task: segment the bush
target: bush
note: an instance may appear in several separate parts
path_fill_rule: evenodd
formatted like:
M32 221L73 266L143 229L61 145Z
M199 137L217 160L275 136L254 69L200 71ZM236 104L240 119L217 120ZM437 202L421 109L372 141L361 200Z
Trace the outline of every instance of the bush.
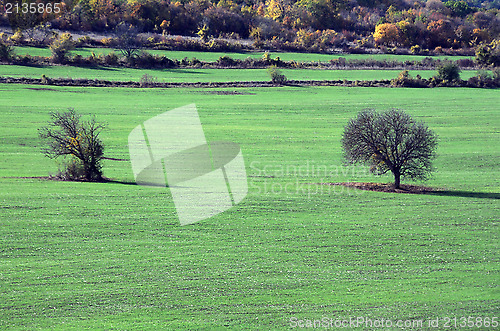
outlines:
M142 75L139 82L141 87L149 87L153 86L158 82L157 78L152 76L148 74L144 74L143 77Z
M58 179L66 181L77 181L85 179L85 174L84 167L82 163L79 159L72 157L67 157L61 162L59 166L58 171L55 177Z
M282 74L280 70L275 66L269 66L267 70L269 75L270 75L272 83L281 85L285 83L287 80L284 74Z
M420 46L419 45L415 45L410 47L410 53L415 54L420 54L421 52L422 51Z
M91 46L92 42L92 39L88 36L85 36L78 38L75 44L75 46L80 47L87 46Z
M111 66L115 66L118 64L119 60L119 58L117 54L113 52L111 52L105 56L104 59L104 64Z
M427 84L424 82L418 74L416 78L411 77L407 69L403 71L398 74L398 78L391 80L391 85L395 87L427 87Z
M476 48L476 60L479 64L484 65L500 66L500 40L495 40L488 44L482 44Z
M9 38L14 44L18 45L22 45L24 42L24 35L22 31L21 30L17 30L14 34L14 35Z
M52 53L53 60L58 63L66 63L68 53L75 47L71 34L65 33L56 38L49 47Z
M10 61L14 56L14 49L12 45L8 42L1 39L0 40L0 61Z
M460 74L461 70L459 66L456 63L452 62L447 62L438 66L438 73L437 78L438 78L444 81L459 81L460 79Z
M228 67L235 66L237 63L237 61L232 58L228 56L225 55L218 58L220 59L217 60L217 64L224 67Z

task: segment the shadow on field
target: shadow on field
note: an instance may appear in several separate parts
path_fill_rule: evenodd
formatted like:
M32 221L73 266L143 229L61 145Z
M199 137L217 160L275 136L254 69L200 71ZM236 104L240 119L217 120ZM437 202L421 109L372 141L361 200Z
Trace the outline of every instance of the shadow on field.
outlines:
M115 180L107 179L102 182L107 183L116 184L129 185L137 185L137 183L135 182L121 181Z
M198 74L205 75L209 73L205 72L197 71L192 70L182 69L165 69L163 70L168 72L175 73L183 73L194 74Z
M433 195L441 196L460 197L478 198L485 199L500 199L500 193L489 193L483 192L461 191L434 191L432 192L428 192L428 194Z
M128 185L133 185L131 186L139 185L135 182L121 181L108 179L106 179L102 182L105 183L115 184ZM161 185L153 183L149 184L144 184L145 186L158 187L170 187L167 185Z
M119 68L114 68L103 66L88 66L84 68L87 69L89 69L103 71L119 71Z

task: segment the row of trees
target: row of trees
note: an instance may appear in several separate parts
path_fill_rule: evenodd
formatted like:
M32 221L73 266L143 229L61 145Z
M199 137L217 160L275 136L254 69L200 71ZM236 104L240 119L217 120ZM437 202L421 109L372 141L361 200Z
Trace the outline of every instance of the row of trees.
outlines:
M244 1L222 0L188 0L183 2L166 0L124 1L116 0L81 0L75 6L65 5L62 9L63 14L19 15L3 14L3 24L11 23L13 28L26 29L41 22L50 20L53 28L68 30L108 31L115 29L122 21L132 25L142 32L154 32L175 35L198 35L203 38L223 36L230 37L252 38L258 42L264 40L274 40L303 43L307 47L320 39L325 46L339 47L348 42L355 42L361 45L371 44L395 46L419 46L424 48L447 47L466 47L500 38L500 11L496 8L487 9L475 7L463 0L451 0L444 2L439 0L415 1L393 0L389 1L341 0L248 0ZM476 5L493 4L485 1Z
M418 122L405 112L393 109L385 112L379 113L372 110L365 110L349 121L344 130L342 144L346 161L350 163L363 163L369 165L372 172L380 175L391 171L394 176L394 188L399 189L402 178L413 179L427 179L432 170L432 160L435 156L435 151L437 144L437 135L422 122ZM47 125L39 129L39 135L46 143L44 150L45 155L51 158L66 157L65 168L61 170L59 175L60 179L71 180L102 181L102 164L104 147L100 135L105 126L93 117L85 122L73 108L67 111L51 113L51 119Z

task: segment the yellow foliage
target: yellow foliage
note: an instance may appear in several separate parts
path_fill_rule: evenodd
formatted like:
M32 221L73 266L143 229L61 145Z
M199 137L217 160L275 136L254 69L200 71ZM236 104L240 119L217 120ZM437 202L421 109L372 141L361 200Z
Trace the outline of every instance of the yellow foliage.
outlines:
M399 31L397 26L393 24L389 23L383 23L385 24L380 24L376 26L375 31L373 35L374 39L377 44L396 44L398 40L399 36Z
M277 21L281 19L283 15L283 7L279 0L267 0L266 3L266 17L269 17Z

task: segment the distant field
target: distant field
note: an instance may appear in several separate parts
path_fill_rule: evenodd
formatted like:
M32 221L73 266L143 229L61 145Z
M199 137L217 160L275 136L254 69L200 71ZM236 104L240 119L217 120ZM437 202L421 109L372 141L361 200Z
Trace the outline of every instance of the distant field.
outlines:
M422 60L427 56L411 55L373 54L375 55L365 54L340 54L336 55L311 53L299 53L271 52L271 57L275 59L278 55L282 61L288 61L294 60L300 62L320 61L325 62L342 57L349 59L398 60L396 61L417 60ZM206 52L184 51L175 51L147 50L154 54L160 54L170 58L180 60L186 57L190 59L194 57L200 60L211 62L215 61L220 57L226 55L236 59L244 59L249 57L254 58L262 58L264 52L244 52L240 53L222 52ZM16 54L21 55L28 54L34 56L42 56L47 57L52 55L48 48L20 47L15 47ZM82 48L72 51L72 54L78 54L84 56L89 56L93 51L96 55L101 54L107 54L113 51L119 54L119 51L108 48ZM473 58L465 56L430 56L436 59L443 59L447 58L455 60L465 58Z
M430 89L318 87L289 87L228 90L185 89L76 88L0 84L0 186L0 329L49 329L58 330L105 329L207 329L262 330L289 329L290 319L359 318L426 321L438 318L442 327L445 317L498 317L499 242L500 186L498 175L500 155L498 90L485 89L439 88ZM169 190L135 186L129 161L105 161L104 174L117 182L98 184L48 181L29 177L44 176L57 170L55 162L42 156L36 130L49 119L49 111L72 107L109 124L103 137L108 157L128 159L127 135L136 125L166 110L196 102L207 141L226 140L240 143L248 172L249 194L241 204L208 220L180 228ZM343 168L340 142L343 126L362 109L369 107L380 110L397 107L426 122L440 136L434 178L423 184L445 190L436 195L409 195L336 189L316 183L347 181L391 181L391 177L374 177L361 168ZM327 166L328 172L314 171L312 165ZM26 68L30 70L48 70L53 68ZM98 74L116 71L94 70Z
M122 68L89 68L65 66L56 66L34 67L7 65L0 65L0 75L14 77L26 77L39 78L43 75L54 78L65 78L70 77L74 79L78 78L97 79L120 81L138 81L145 73L157 78L159 82L217 82L240 81L269 81L270 77L265 69L165 69L157 70ZM325 70L303 69L283 69L282 71L288 79L295 80L378 80L396 78L401 70ZM430 78L438 73L434 70L411 70L410 74L414 76L419 74L424 78ZM461 72L461 79L467 79L476 75L476 70Z

